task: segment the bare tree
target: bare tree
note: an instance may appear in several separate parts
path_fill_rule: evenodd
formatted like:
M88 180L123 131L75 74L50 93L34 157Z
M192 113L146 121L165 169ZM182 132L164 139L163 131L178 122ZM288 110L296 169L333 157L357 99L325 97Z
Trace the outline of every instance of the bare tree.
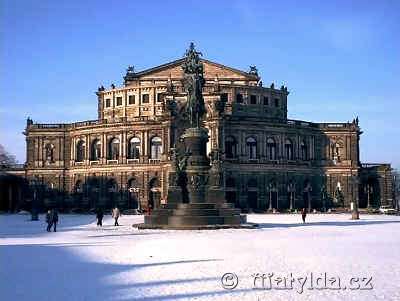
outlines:
M9 153L5 150L4 146L0 144L0 167L5 168L5 167L9 167L17 163L15 156Z

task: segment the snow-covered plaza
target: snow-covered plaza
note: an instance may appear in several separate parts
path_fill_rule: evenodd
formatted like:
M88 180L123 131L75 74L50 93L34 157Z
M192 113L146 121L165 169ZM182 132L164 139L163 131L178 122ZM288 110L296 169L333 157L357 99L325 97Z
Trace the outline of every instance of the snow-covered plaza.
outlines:
M121 216L119 227L114 227L110 216L106 216L103 228L97 228L94 215L60 215L58 232L46 233L43 215L38 222L29 221L29 215L0 215L0 295L3 300L253 300L400 300L400 216L361 215L359 221L352 221L349 214L324 215L320 214L307 215L307 223L302 225L300 215L265 215L249 214L248 221L260 224L259 229L235 229L192 231L138 230L130 225L143 221L143 216Z

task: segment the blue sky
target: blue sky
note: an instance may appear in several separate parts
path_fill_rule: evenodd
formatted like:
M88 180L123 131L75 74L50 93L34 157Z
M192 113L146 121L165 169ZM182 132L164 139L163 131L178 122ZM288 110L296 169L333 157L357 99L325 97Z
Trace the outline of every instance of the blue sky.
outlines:
M400 69L400 1L145 1L39 1L1 0L0 19L0 143L21 162L25 161L25 139L22 133L28 115L36 122L51 123L97 119L97 101L94 93L99 85L121 84L127 65L134 65L137 70L155 66L181 57L190 42L194 42L207 59L247 71L250 64L257 66L265 84L287 85L290 91L288 109L290 118L311 121L346 122L358 115L363 132L361 139L361 158L363 162L391 162L395 167L400 168L400 131L398 126Z

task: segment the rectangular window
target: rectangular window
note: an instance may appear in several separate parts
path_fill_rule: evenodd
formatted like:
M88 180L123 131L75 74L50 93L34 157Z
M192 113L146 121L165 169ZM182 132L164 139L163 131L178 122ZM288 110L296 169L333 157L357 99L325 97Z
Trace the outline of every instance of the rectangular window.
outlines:
M236 95L236 102L239 103L243 103L243 95L239 93L239 94Z
M279 99L277 98L275 98L275 107L279 107Z
M128 97L128 101L129 105L135 104L135 95L129 95Z
M255 95L250 95L250 104L257 104L257 96Z
M142 103L149 103L149 94L143 94L142 97Z
M157 102L162 102L163 98L163 94L159 93L158 95L157 93Z
M111 103L111 100L110 99L106 99L105 102L105 107L110 107Z
M266 96L264 96L263 101L264 106L265 105L269 105L269 98Z
M116 100L116 104L117 106L121 106L122 104L122 97L117 97Z

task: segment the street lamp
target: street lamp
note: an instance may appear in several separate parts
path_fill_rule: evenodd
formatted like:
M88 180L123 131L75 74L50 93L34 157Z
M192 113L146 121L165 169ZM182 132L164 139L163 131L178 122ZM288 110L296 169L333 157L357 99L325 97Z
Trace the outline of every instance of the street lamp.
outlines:
M37 221L39 220L37 204L37 193L38 195L37 186L38 185L36 179L34 179L31 182L32 187L33 185L33 195L31 207L31 220L33 221Z
M323 184L321 188L321 192L322 204L322 211L325 212L326 212L326 201L327 193L326 186Z
M352 215L351 219L353 220L357 220L359 219L358 202L358 198L354 198L354 187L359 183L358 178L357 176L353 176L352 174L351 178L352 186L352 198L351 207Z

